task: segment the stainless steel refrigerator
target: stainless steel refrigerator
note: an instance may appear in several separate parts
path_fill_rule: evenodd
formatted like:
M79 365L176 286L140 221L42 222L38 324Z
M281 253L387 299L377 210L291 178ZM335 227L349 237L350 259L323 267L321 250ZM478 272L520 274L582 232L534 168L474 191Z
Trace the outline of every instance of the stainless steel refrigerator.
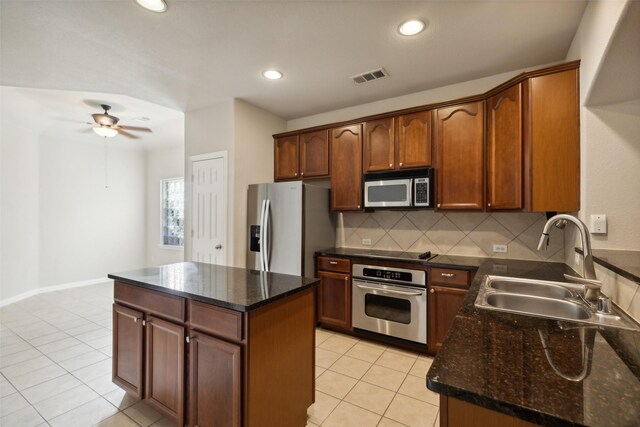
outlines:
M319 250L335 246L335 215L330 213L330 200L329 189L296 181L288 182L249 185L248 191L247 210L247 223L249 239L247 250L247 268L265 271L302 276L314 277L314 253Z

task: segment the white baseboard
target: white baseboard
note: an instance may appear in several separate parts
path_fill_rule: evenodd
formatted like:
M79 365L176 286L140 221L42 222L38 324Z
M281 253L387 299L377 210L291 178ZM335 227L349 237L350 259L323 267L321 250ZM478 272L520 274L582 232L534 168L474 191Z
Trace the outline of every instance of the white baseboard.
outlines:
M68 283L43 287L28 291L12 297L0 300L0 307L6 306L38 294L74 288L104 283L113 280L106 277L102 278L92 279Z

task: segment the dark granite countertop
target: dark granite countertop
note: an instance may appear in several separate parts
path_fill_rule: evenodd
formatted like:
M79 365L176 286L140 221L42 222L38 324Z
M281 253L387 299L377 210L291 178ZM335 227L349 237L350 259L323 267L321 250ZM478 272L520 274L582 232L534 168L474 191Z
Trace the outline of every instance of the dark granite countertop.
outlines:
M489 259L482 263L471 286L470 290L427 375L427 387L433 391L540 424L549 425L640 426L640 333L610 328L596 328L568 322L563 322L477 309L474 304L484 274L493 274L549 280L562 280L562 273L576 274L566 264L526 261ZM548 346L546 353L541 336L547 337ZM576 379L584 369L586 373L584 379Z
M171 294L238 311L246 312L318 284L318 279L238 268L194 262L182 262L157 267L138 269L120 273L108 274L109 278L153 290Z
M594 249L592 252L594 262L603 266L628 279L637 283L640 283L640 251L615 250L605 249ZM582 250L578 248L575 248L576 252L583 254Z
M392 251L368 249L363 249L338 247L339 248L330 248L315 252L317 256L331 256L355 258L366 258L386 260L425 265L428 263L428 259L434 257L436 254L432 254L426 259L420 259L421 252L412 252Z

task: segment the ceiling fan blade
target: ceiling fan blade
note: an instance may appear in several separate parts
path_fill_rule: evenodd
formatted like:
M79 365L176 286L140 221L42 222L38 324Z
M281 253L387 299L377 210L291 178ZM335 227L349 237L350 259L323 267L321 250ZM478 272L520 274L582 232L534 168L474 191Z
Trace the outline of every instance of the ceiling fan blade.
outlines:
M118 133L121 135L131 139L139 139L141 138L128 132L122 129L118 129Z
M127 130L145 132L154 132L149 128L145 127L141 127L122 125L118 125L119 128Z

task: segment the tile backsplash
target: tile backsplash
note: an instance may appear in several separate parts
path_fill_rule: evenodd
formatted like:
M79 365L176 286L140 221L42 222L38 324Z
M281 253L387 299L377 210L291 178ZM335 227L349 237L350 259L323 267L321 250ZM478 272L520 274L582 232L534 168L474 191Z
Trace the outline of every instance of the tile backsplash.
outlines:
M555 228L551 232L549 245L546 250L540 251L536 249L546 218L543 213L482 213L436 212L429 210L401 211L381 210L371 213L343 213L339 215L336 242L336 247L364 248L384 250L398 250L416 252L424 252L428 250L435 254L447 254L454 255L565 262L563 231ZM508 253L493 253L493 244L507 245ZM371 246L361 244L363 239L371 239Z

